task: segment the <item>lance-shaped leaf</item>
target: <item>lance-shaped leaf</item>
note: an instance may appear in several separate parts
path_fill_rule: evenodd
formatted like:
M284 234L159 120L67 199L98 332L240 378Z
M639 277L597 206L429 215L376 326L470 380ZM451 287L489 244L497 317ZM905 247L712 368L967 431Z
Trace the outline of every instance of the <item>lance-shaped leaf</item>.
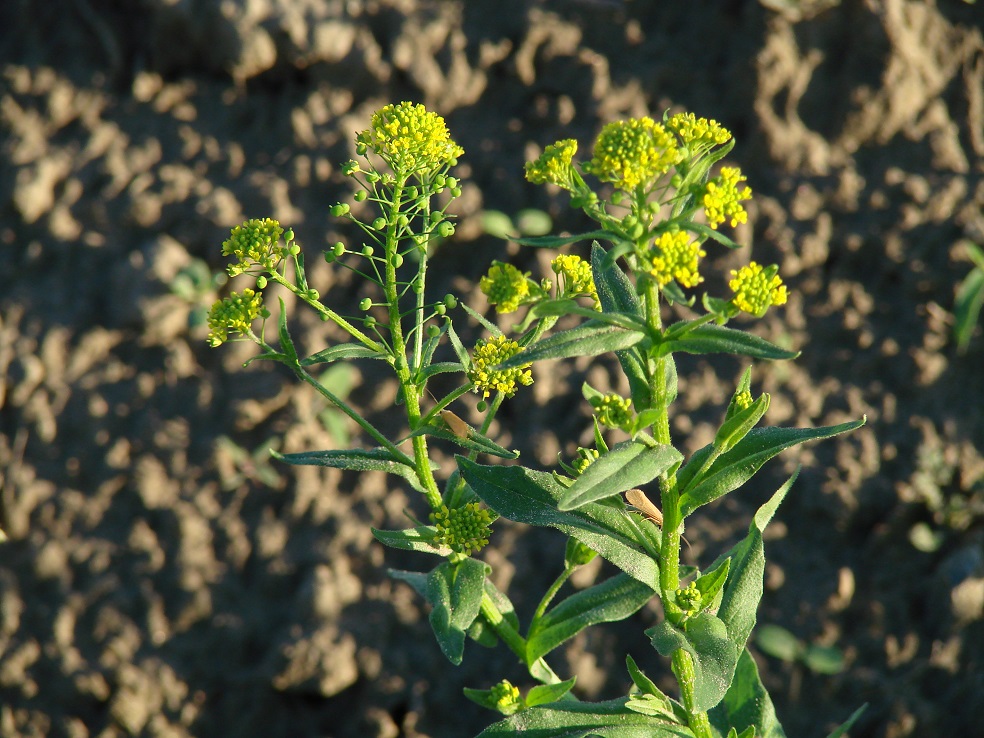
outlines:
M647 603L655 594L654 589L622 573L572 595L547 612L532 625L527 642L527 663L531 663L544 656L585 628L601 622L616 622L632 615Z
M448 546L437 543L434 537L436 530L435 526L419 526L412 528L394 531L371 528L372 535L386 546L403 550L428 553L446 557L452 553L452 549Z
M620 313L642 317L642 308L631 281L617 265L607 261L608 253L596 242L592 243L591 258L592 273L602 310L606 313ZM647 369L647 358L635 347L617 351L616 355L629 381L633 402L637 408L646 408L652 405Z
M681 336L663 341L659 346L659 355L665 355L675 352L698 354L723 353L771 360L792 359L798 356L800 352L788 351L762 338L746 332L712 324L705 324L683 333Z
M672 724L659 718L634 712L625 707L628 697L605 702L593 703L566 701L525 710L492 725L485 729L477 738L514 738L521 735L530 738L583 738L587 736L599 736L603 738L693 738L694 734L689 728Z
M557 505L562 510L571 510L591 502L616 495L629 489L646 484L683 460L682 454L671 446L660 444L651 446L635 441L628 441L617 445L588 466L567 490Z
M545 684L532 687L525 698L525 703L527 707L533 707L552 703L564 698L573 687L577 677L572 678L556 684Z
M361 472L370 471L381 471L403 477L417 491L424 492L424 488L413 468L395 459L390 451L384 448L376 448L367 450L326 450L283 454L270 450L273 457L288 464L320 466ZM432 463L432 468L436 469L437 465Z
M766 428L752 430L728 452L720 455L707 469L702 469L707 456L715 452L713 445L707 446L695 453L678 474L678 487L681 491L680 503L682 515L686 517L698 508L738 488L754 475L764 463L786 449L807 441L824 439L861 427L866 421L862 420L812 429Z
M608 240L615 238L615 234L602 230L598 230L584 233L565 236L514 237L509 239L524 246L555 249L570 244L597 238Z
M626 514L621 503L617 506L599 503L590 503L572 511L560 511L557 507L558 501L566 490L552 475L518 466L484 466L459 456L457 460L460 473L471 489L496 513L509 519L531 525L553 527L581 542L640 582L654 589L658 589L659 567L652 557L640 551L639 531Z
M493 608L515 631L519 632L520 624L513 605L507 596L499 590L495 586L487 577L484 584L484 593L489 599ZM469 637L485 647L494 647L499 642L499 637L492 625L485 617L476 618L468 630Z
M557 359L581 356L592 356L626 349L642 341L646 334L640 330L629 330L597 321L591 320L575 328L552 335L527 348L499 365L500 368L514 368L533 362L548 359Z
M386 354L357 343L347 343L329 347L300 361L301 366L308 366L320 363L331 363L335 361L364 358L375 359L386 359Z
M757 738L787 738L776 716L775 708L767 691L761 681L758 670L753 658L746 649L742 651L739 657L733 680L722 701L709 712L708 716L712 725L723 736L732 728L744 732L750 727L754 727Z
M852 713L848 720L828 735L827 738L842 738L845 734L856 722L867 708L867 702Z
M582 306L572 299L563 299L559 300L548 300L538 303L533 309L538 318L551 316L558 317L574 314L601 322L631 330L645 330L646 326L643 320L634 314L611 311L600 312L592 308Z
M449 441L469 450L509 459L518 458L519 453L504 448L461 421L468 430L467 435L460 435L443 428L430 424L419 427L412 433L410 437L426 434L438 438Z
M429 620L439 645L447 658L456 666L462 661L466 631L479 615L485 578L490 567L474 559L466 559L456 564L445 561L427 575L424 596L432 607ZM417 589L420 582L402 576L402 572L391 572L393 576L409 582Z

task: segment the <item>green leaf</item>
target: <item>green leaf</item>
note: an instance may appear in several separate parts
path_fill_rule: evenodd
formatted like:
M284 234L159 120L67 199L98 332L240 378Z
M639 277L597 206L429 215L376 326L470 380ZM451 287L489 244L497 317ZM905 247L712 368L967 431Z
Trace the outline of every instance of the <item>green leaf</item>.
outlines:
M639 550L638 534L621 505L617 507L608 504L590 503L572 511L557 510L558 501L566 490L552 475L518 466L483 466L459 455L457 462L462 476L473 491L496 513L511 520L532 525L553 527L585 544L637 580L654 589L658 589L659 566L650 556Z
M417 594L426 599L427 593L427 586L428 575L425 573L390 569L388 572L389 576L400 581L403 581L412 587Z
M556 249L570 244L597 238L608 240L616 237L614 234L604 230L597 230L584 233L564 236L521 237L509 239L519 244L532 247Z
M555 316L578 315L601 322L631 330L646 330L646 324L638 317L632 314L616 312L600 312L592 308L582 306L572 299L564 299L560 300L548 300L538 303L533 309L537 317Z
M436 543L434 539L435 527L431 526L419 526L412 528L393 531L371 528L372 535L386 546L403 550L428 553L446 557L452 553L452 548Z
M731 249L736 249L742 246L719 231L711 228L704 224L691 221L680 223L681 228L692 232L704 239L709 238Z
M709 712L708 716L713 727L724 735L731 727L744 733L750 726L754 726L756 738L787 738L776 716L774 705L760 678L757 667L752 657L746 649L741 652L732 682L722 701Z
M665 355L675 352L699 354L721 353L747 356L760 359L779 360L796 358L800 352L785 350L760 337L738 330L712 324L705 324L688 331L679 337L663 341L659 346L659 355Z
M701 594L702 607L717 607L720 603L715 603L715 599L722 590L727 580L728 575L730 571L730 558L726 558L721 562L717 563L713 568L696 579L695 584L698 590Z
M418 376L420 380L427 379L437 374L444 373L465 373L464 365L459 362L438 362L427 366L422 369Z
M619 444L590 464L568 489L559 502L559 510L571 510L591 502L617 495L626 490L646 484L683 460L680 452L668 445L657 445L653 447L633 440Z
M520 629L520 623L513 604L505 593L501 592L491 581L486 578L484 586L485 593L491 600L496 609L506 622L512 626L512 628L518 632Z
M629 330L609 325L592 319L575 328L555 334L532 345L499 365L499 368L514 368L533 362L548 359L557 359L581 356L592 356L628 348L638 343L646 337L644 332L637 330Z
M427 578L426 600L433 606L429 620L442 651L453 664L460 665L463 655L465 632L479 615L485 578L490 567L474 559L466 559L455 564L446 561L431 571Z
M625 619L639 610L656 594L652 588L630 577L623 572L603 582L585 589L565 599L532 624L528 635L526 659L528 664L547 654L585 628L601 622L614 622Z
M370 471L381 471L401 476L417 491L424 492L424 488L413 468L395 459L389 450L381 447L367 450L335 450L313 451L285 454L271 450L271 455L278 460L294 465L309 465L343 469L361 472ZM436 469L437 465L431 462L432 469Z
M309 366L320 363L329 363L337 361L363 358L376 359L385 359L387 355L357 343L348 343L329 347L300 361L301 366Z
M584 738L588 736L604 738L693 738L694 734L686 727L670 724L657 718L631 711L626 707L627 697L606 702L592 703L565 701L528 709L509 717L486 728L477 738L514 738L519 735L528 738Z
M596 241L592 244L591 257L592 273L603 312L633 315L642 320L642 307L631 281L615 263L607 263L608 254ZM629 381L633 403L638 408L649 408L652 404L647 369L647 359L636 347L617 351L616 355Z
M688 720L687 712L683 706L663 693L638 667L630 655L626 655L626 664L631 678L635 686L639 691L639 695L632 695L626 706L631 710L645 714L662 716L682 725L686 725Z
M283 299L278 297L280 309L278 321L278 334L281 346L282 353L287 357L287 361L283 362L291 366L295 366L299 363L295 347L289 333L287 325L287 316Z
M955 300L954 313L954 334L959 351L965 351L975 328L984 302L984 268L977 267L968 274L959 287Z
M685 630L665 621L645 632L651 636L653 646L661 655L669 657L678 649L686 650L692 657L694 670L694 705L697 710L708 711L721 701L730 685L741 648L736 648L729 636L726 624L719 618L705 611L685 621Z
M868 705L865 703L854 712L845 723L840 726L826 737L828 738L841 738L855 723L866 709Z
M767 411L770 404L770 394L764 393L747 408L737 411L722 424L716 434L713 444L719 453L725 453L733 448L755 427Z
M503 335L500 328L488 320L480 313L473 309L463 302L459 302L460 307L494 336L499 336Z
M471 360L467 351L464 347L459 337L453 328L452 324L448 321L447 325L448 335L453 348L462 365L466 371L471 367Z
M532 707L552 703L562 699L573 687L577 677L572 678L556 684L538 685L531 688L525 699L525 703L527 707Z
M686 517L701 506L707 504L740 487L758 471L764 463L785 449L808 441L825 439L861 427L866 421L862 420L812 429L766 428L752 430L728 452L720 455L706 470L700 471L709 454L715 451L712 444L695 453L679 472L677 480L681 493L680 502L682 516Z
M470 434L466 437L459 436L445 428L430 424L426 424L417 428L410 436L428 435L454 443L466 449L503 458L512 459L518 458L519 453L502 447L470 426L468 426Z
M818 674L831 675L843 672L845 668L844 654L839 648L832 646L808 645L802 656L803 663L812 671Z

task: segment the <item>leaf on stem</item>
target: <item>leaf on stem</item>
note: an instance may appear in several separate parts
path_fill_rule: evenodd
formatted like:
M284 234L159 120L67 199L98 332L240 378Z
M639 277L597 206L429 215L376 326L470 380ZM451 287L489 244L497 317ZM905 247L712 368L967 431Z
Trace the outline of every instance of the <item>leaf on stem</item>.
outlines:
M529 664L544 656L585 628L598 623L621 621L641 609L656 593L652 588L630 577L623 572L601 583L580 591L559 603L532 624L528 635L526 660Z
M518 713L488 727L476 738L514 738L519 735L531 738L581 738L585 736L601 736L605 738L694 738L690 728L671 724L659 718L634 712L626 707L627 697L605 702L591 703L568 701L556 702L551 705L531 708Z
M454 443L466 449L503 458L512 459L518 458L519 453L505 448L497 444L489 438L483 435L463 421L459 421L468 431L467 435L460 434L461 428L456 432L447 428L429 424L418 427L410 436L428 435Z
M457 460L460 472L471 489L491 508L500 515L515 521L532 525L553 527L583 543L640 582L654 589L658 588L659 567L653 558L639 550L638 531L631 523L620 502L617 507L600 503L590 503L572 511L559 511L556 505L566 489L552 475L518 466L483 466L459 456Z
M679 451L668 445L658 445L652 446L635 441L628 441L619 444L590 464L566 491L557 504L560 510L572 510L591 502L618 495L627 490L644 485L661 475L684 458Z
M383 359L387 358L385 354L357 343L348 343L332 346L327 348L300 361L301 366L309 366L320 363L329 363L340 360L365 358L374 359Z
M371 532L376 539L387 546L403 550L427 553L445 557L454 553L450 547L436 543L433 537L437 529L433 526L418 526L411 528L393 531L371 528Z
M754 660L746 648L739 656L734 678L722 701L708 712L710 723L723 735L731 728L743 732L754 725L755 735L759 738L787 738L777 718L774 706L766 689L762 683Z
M597 320L590 320L575 328L555 334L532 345L499 365L502 369L518 367L528 363L547 359L557 359L581 356L592 356L617 351L631 347L643 340L647 336L642 330L630 330L610 325Z
M795 359L800 352L785 350L758 336L742 331L712 324L704 324L684 332L679 336L663 341L659 346L659 354L663 356L676 352L695 354L721 353L747 356L754 358L773 360ZM673 330L677 326L672 326L669 330Z
M403 477L415 490L424 493L424 488L414 469L406 464L396 460L389 450L381 447L367 450L335 450L313 451L285 454L270 450L273 457L288 464L319 466L362 472L367 471L381 471ZM437 469L437 465L431 461L431 469Z

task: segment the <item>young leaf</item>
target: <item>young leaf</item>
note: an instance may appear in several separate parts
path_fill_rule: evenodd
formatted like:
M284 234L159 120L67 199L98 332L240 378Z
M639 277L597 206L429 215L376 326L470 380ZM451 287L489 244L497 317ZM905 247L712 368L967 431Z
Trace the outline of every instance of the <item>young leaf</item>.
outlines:
M764 393L754 401L749 407L738 411L724 421L717 432L713 444L719 453L725 453L730 450L754 428L767 411L770 403L770 397L768 393Z
M687 620L685 629L673 625L667 620L645 632L651 637L653 646L663 656L671 656L678 648L687 651L692 657L694 673L694 705L698 709L706 712L722 700L732 680L740 651L731 641L725 623L716 616L703 612Z
M459 362L438 362L427 366L422 369L418 376L418 381L424 380L440 373L465 373L464 365Z
M404 550L428 553L446 557L452 553L451 548L434 542L434 533L436 529L432 526L419 526L412 528L395 531L382 530L371 528L372 535L386 546Z
M619 444L590 464L567 490L558 503L559 510L572 510L590 502L617 495L626 490L646 484L682 460L682 455L670 445L657 445L653 447L634 441L629 441Z
M757 738L787 738L776 716L774 705L760 678L757 667L752 657L746 649L741 652L732 682L722 701L709 712L708 716L713 727L723 734L732 727L743 732L753 727Z
M682 336L662 342L659 347L660 356L675 352L695 354L721 353L748 356L754 358L774 360L792 359L798 357L800 352L785 350L760 337L738 330L712 324L705 324L686 332Z
M417 428L409 437L426 434L434 437L449 441L471 451L475 451L503 458L512 459L518 458L518 453L500 446L487 437L482 435L475 429L467 426L469 431L467 436L463 436L444 428L429 424Z
M477 738L515 738L520 735L529 738L584 738L588 736L600 736L604 738L693 738L693 734L688 727L671 724L660 719L631 711L626 706L628 697L605 702L591 703L569 701L555 702L550 705L531 708L509 717L486 728Z
M654 589L658 588L659 567L653 558L639 550L641 543L637 539L637 532L622 509L599 503L590 503L572 511L557 510L557 502L566 490L552 475L518 466L483 466L460 456L456 458L461 474L472 490L496 513L511 520L532 525L553 527L585 544L637 580Z
M646 335L640 330L629 330L609 325L596 320L590 320L575 328L552 335L527 348L499 365L502 369L518 367L528 363L548 359L556 359L580 356L592 356L628 348L640 342Z
M521 245L533 247L555 249L567 245L591 239L601 238L607 240L613 239L615 234L602 230L594 231L566 236L519 237L510 239Z
M753 429L732 449L715 460L708 469L697 475L708 455L714 451L712 444L695 453L678 474L678 486L681 491L680 503L682 516L686 517L698 508L738 488L754 475L764 463L786 449L807 441L824 439L861 427L866 421L862 420L812 429L769 428Z
M284 454L271 450L271 455L278 460L294 465L309 465L336 468L361 472L368 471L382 471L403 477L417 491L424 492L424 488L412 467L395 460L391 452L383 447L366 450L335 450L313 451ZM432 463L432 468L437 469L436 464Z
M840 726L828 735L827 738L841 738L855 723L860 717L867 707L867 703L865 703L854 712L845 723Z
M479 615L484 583L489 567L474 559L466 559L456 564L446 561L431 571L427 578L426 598L432 607L429 620L442 651L453 664L460 665L463 655L465 632Z
M631 710L645 714L663 716L682 725L687 725L688 718L685 708L679 703L665 695L639 668L631 656L626 654L626 663L630 676L635 686L639 690L639 694L631 696L626 706Z
M639 610L656 594L652 589L625 574L621 573L601 583L583 590L565 599L532 624L527 642L527 663L531 663L544 656L588 626L603 622L614 622L625 619Z
M721 562L716 564L713 568L696 579L695 584L700 594L703 608L711 607L717 608L720 603L715 603L715 599L726 583L730 568L731 558L726 558Z
M309 366L320 363L330 363L340 360L366 358L373 359L385 359L387 355L357 343L347 343L329 347L300 361L301 366Z
M591 256L592 273L603 312L642 316L642 308L632 284L624 273L616 264L607 262L608 253L595 241L592 245ZM633 402L636 407L650 407L652 403L647 375L647 359L635 348L617 351L616 355L629 381Z
M282 298L278 298L279 302L280 310L278 322L278 334L280 341L282 353L287 357L288 362L283 362L289 366L297 365L298 359L295 347L288 331L286 309Z
M537 304L533 309L538 317L574 315L578 315L601 322L631 330L644 330L646 326L644 322L635 315L618 312L607 312L600 313L596 309L582 306L572 299L564 299L562 300L548 300Z
M954 334L958 349L961 353L965 352L977 323L984 301L984 267L978 266L970 272L960 285L955 299L954 312Z
M573 687L577 677L573 677L570 679L557 684L537 685L530 689L525 699L526 707L532 707L552 703L561 700Z

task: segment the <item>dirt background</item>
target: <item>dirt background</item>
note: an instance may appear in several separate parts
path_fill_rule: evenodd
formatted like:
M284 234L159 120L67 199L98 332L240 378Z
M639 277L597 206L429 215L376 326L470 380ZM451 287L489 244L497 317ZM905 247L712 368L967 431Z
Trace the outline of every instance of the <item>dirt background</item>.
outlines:
M326 207L350 194L338 170L374 108L408 98L440 111L463 148L459 231L432 268L434 296L454 289L485 310L472 285L494 257L536 269L540 258L482 234L480 212L540 207L563 229L584 226L563 201L522 181L522 161L559 137L577 137L585 147L604 122L680 108L722 121L739 140L733 155L757 194L738 240L752 245L758 261L778 261L793 293L788 306L755 326L763 335L804 351L799 361L757 369L757 385L773 394L772 425L827 425L868 414L868 425L853 435L784 455L749 489L702 514L688 529L693 555L706 563L740 534L751 512L798 462L805 468L766 543L770 562L759 622L783 625L805 643L837 646L848 661L844 673L822 676L756 652L789 736L820 736L865 701L871 705L851 736L984 735L979 712L984 679L984 336L958 356L950 336L955 288L970 269L962 242L984 243L984 7L953 0L649 2L427 2L423 0L4 0L0 5L0 462L1 523L11 539L0 548L0 736L460 737L476 734L491 718L459 693L505 677L529 686L509 653L469 647L461 669L442 661L418 597L386 576L386 567L424 569L433 560L381 550L368 527L401 527L404 508L421 506L392 480L271 464L265 451L338 447L344 436L317 397L268 365L241 369L250 347L207 348L201 312L218 294L199 273L224 266L218 250L230 227L248 217L278 217L313 253L313 282L339 312L354 312L362 287L315 258L319 249L343 236ZM532 463L547 464L585 440L586 411L577 391L585 376L602 385L614 375L612 362L557 364L501 416L504 438ZM624 651L664 682L667 674L641 632L656 616L649 608L620 628L596 629L575 640L556 668L579 675L580 695L599 700L625 693ZM737 361L687 361L673 431L689 451L705 443L742 367ZM503 524L484 555L513 593L540 592L559 567L559 536ZM371 366L333 377L375 422L395 433L393 384ZM312 352L340 337L298 310L294 335ZM748 256L714 255L717 274Z

